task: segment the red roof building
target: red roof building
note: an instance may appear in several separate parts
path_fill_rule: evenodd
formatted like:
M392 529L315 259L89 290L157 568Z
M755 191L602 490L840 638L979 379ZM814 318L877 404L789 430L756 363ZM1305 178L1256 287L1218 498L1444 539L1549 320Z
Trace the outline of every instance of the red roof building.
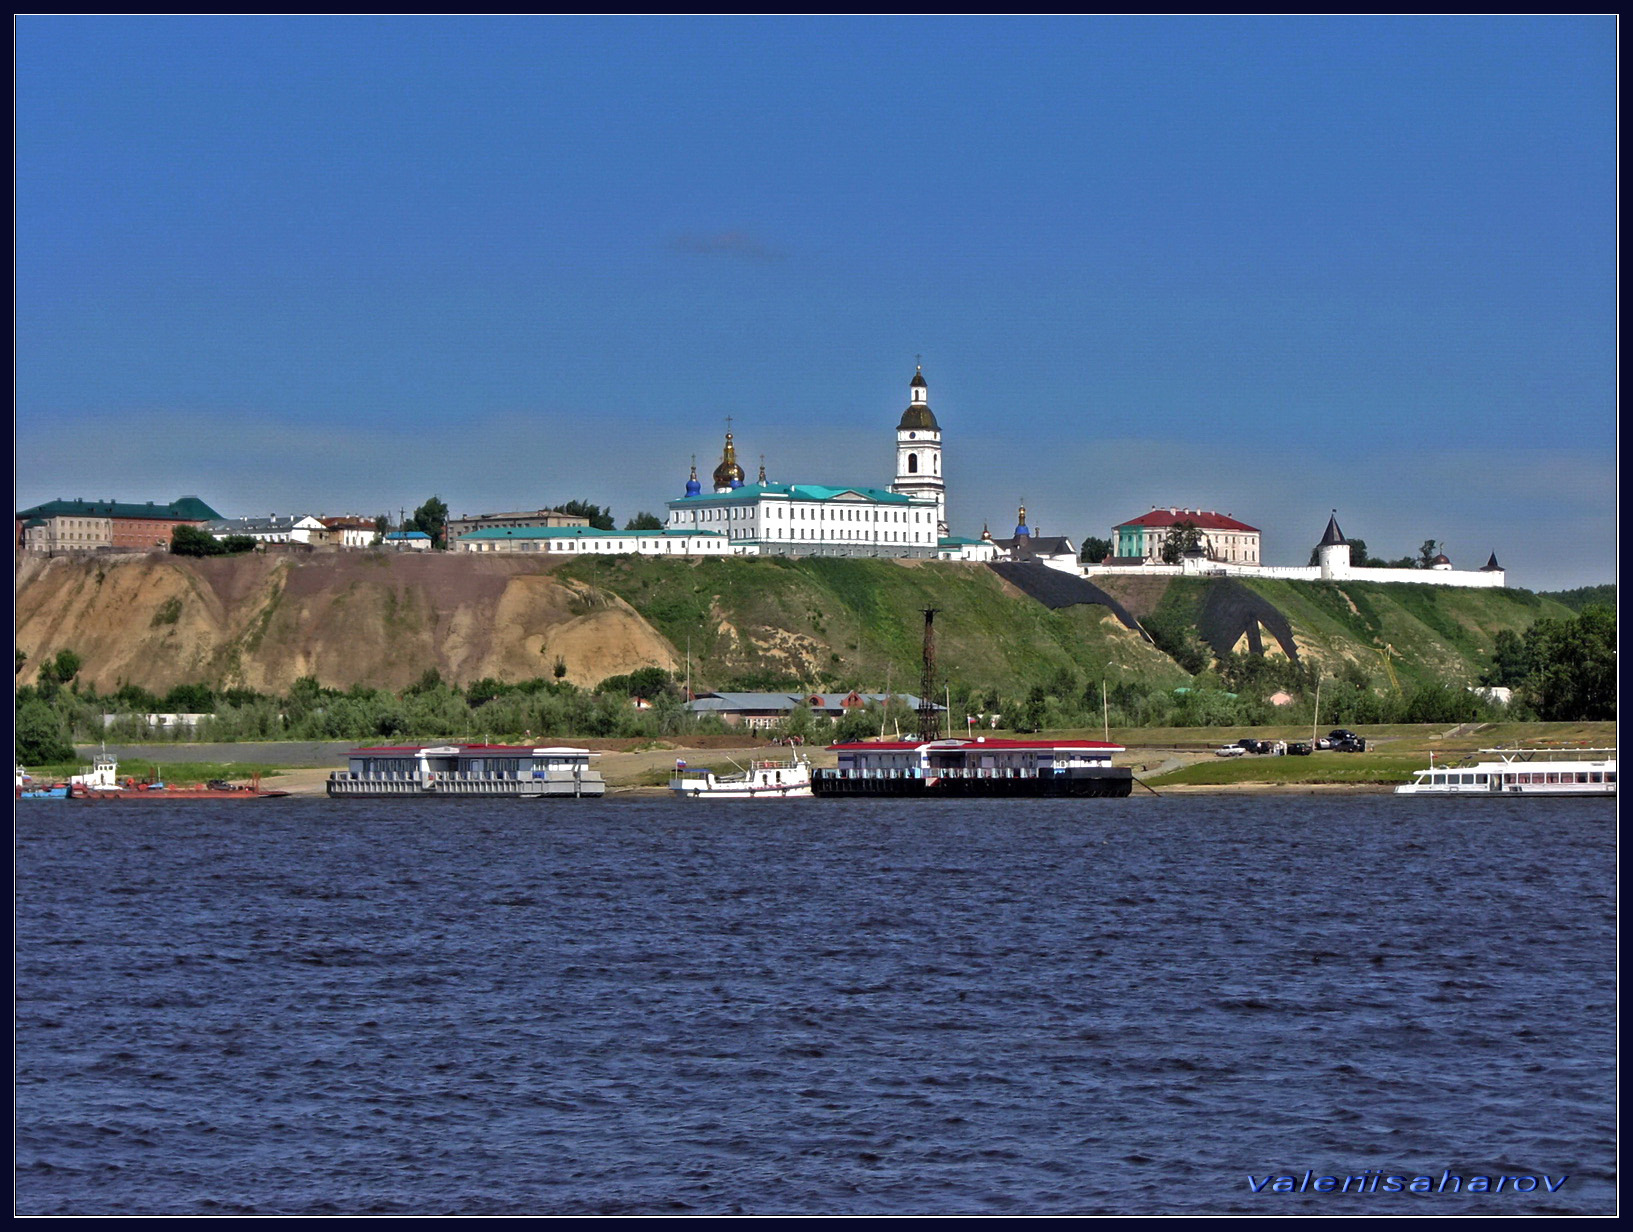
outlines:
M1154 508L1149 512L1114 527L1115 556L1122 558L1140 558L1160 563L1164 546L1175 527L1194 526L1200 535L1200 546L1210 559L1237 564L1257 565L1261 562L1259 529L1217 511L1172 507Z

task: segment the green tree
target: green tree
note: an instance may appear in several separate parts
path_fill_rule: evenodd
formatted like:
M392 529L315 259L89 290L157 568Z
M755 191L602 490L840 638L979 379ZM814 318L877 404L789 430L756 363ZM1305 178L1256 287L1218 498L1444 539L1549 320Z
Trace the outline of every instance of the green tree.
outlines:
M214 710L215 702L214 694L207 686L200 684L184 684L173 687L161 702L160 709L168 713L208 713Z
M671 674L662 668L648 666L629 674L606 678L594 689L595 693L614 694L651 700L674 690Z
M26 765L57 764L74 761L77 754L69 741L65 720L55 709L43 701L29 700L20 705L16 714L15 737L15 753L18 763Z
M1420 568L1429 568L1436 557L1441 554L1441 545L1433 539L1426 539L1420 548L1414 565Z
M1032 687L1025 700L1013 707L1007 716L1008 726L1014 731L1028 733L1040 731L1043 727L1046 719L1047 697L1044 688L1040 685Z
M199 557L220 555L225 552L224 546L209 533L199 528L187 525L178 525L173 528L171 550L174 555Z
M1516 688L1524 684L1533 670L1532 648L1522 636L1510 630L1502 630L1496 634L1491 667L1479 677L1479 681L1483 686Z
M16 675L20 673L28 658L27 654L19 648L14 647L15 661L16 665L15 670Z
M572 500L560 506L559 512L587 518L592 528L603 530L614 530L614 520L610 507L605 508L579 500Z
M1178 564L1184 554L1202 547L1203 543L1203 534L1194 522L1187 520L1181 520L1170 527L1164 538L1160 552L1161 560L1167 564Z
M1540 620L1525 635L1533 667L1520 692L1543 721L1602 721L1616 718L1616 621L1614 612L1605 607L1589 607L1573 620Z
M445 547L446 526L449 512L445 503L437 496L433 496L416 509L410 521L411 529L422 531L431 538L433 547L440 549Z
M62 649L41 672L49 671L52 679L61 684L66 685L72 682L78 674L83 664L81 656L69 649Z
M663 523L656 515L649 512L640 512L626 523L625 530L632 531L655 531L663 529Z
M1082 541L1080 552L1080 560L1085 563L1098 564L1112 554L1113 546L1110 540L1096 537L1085 537Z
M508 693L507 687L495 678L485 677L473 682L466 691L466 699L469 706L474 710Z

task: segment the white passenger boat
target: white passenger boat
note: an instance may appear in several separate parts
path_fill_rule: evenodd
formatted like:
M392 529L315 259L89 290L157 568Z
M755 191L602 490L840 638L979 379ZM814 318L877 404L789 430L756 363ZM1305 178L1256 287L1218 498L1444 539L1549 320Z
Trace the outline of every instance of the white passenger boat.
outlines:
M1614 796L1616 792L1616 749L1558 748L1486 748L1454 765L1434 765L1432 753L1430 767L1415 772L1414 781L1396 787L1396 794L1416 795L1531 796Z
M406 797L469 798L570 798L603 796L606 788L602 774L591 767L591 759L600 755L581 748L485 745L405 746L354 749L348 756L348 769L332 773L325 788L332 798Z
M678 796L690 798L734 799L811 797L811 766L806 758L796 755L790 760L751 760L747 769L736 775L718 776L709 770L687 771L684 761L678 761L669 789Z

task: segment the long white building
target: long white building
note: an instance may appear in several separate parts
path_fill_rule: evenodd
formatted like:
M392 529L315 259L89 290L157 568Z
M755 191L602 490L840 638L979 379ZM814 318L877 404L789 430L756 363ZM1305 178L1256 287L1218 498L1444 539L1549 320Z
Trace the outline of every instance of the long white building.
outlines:
M736 552L756 554L929 557L944 556L947 527L940 427L929 407L927 385L919 369L910 383L910 401L896 429L896 476L889 489L768 482L763 465L756 483L745 484L732 433L727 432L721 461L713 473L713 491L704 492L694 464L683 496L668 502L667 529L673 532L714 532L725 536Z

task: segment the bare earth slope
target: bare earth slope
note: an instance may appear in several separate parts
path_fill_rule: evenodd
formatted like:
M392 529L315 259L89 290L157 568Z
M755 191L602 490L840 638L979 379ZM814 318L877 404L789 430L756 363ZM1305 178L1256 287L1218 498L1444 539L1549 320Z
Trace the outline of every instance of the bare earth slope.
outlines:
M566 680L585 686L653 664L673 669L678 661L672 646L620 598L584 582L558 579L546 562L364 552L321 552L308 555L261 554L219 559L190 559L161 554L92 559L27 559L16 570L16 642L30 656L17 682L32 683L37 665L66 647L84 659L83 679L107 692L123 681L157 691L200 680L278 693L308 674L330 687L370 686L401 690L433 667L452 680L550 676L558 659L566 664Z

